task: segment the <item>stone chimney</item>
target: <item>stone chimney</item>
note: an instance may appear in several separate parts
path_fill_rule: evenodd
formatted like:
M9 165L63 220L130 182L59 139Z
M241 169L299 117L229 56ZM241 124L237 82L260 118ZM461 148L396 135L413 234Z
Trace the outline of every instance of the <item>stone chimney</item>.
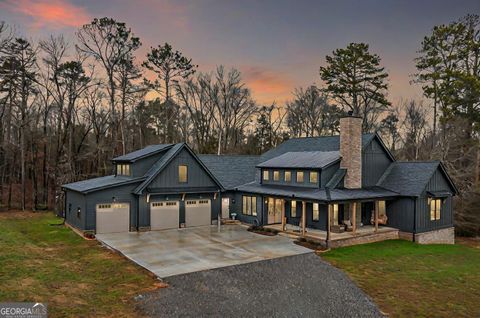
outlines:
M354 116L349 111L349 115L340 119L340 152L341 160L340 167L347 169L344 181L345 188L352 189L361 188L362 184L362 118Z

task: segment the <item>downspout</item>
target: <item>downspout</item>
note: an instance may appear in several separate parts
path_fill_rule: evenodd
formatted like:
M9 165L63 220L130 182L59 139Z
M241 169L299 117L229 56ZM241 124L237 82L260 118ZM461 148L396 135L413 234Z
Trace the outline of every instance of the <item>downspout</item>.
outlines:
M414 203L414 220L413 233L413 237L412 241L415 242L416 242L417 223L416 219L417 215L417 199L415 196Z

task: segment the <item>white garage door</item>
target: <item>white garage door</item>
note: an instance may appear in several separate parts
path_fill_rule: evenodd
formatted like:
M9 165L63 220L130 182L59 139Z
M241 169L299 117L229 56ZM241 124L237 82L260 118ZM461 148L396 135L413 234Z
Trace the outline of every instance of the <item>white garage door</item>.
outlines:
M150 210L151 230L156 230L173 229L179 227L179 201L164 201L162 202L151 202L150 206Z
M186 227L198 226L207 225L211 225L211 205L210 200L187 200L185 206L185 215Z
M99 234L106 233L127 232L129 231L130 225L129 216L130 218L130 208L129 203L108 203L104 204L96 204L96 233Z

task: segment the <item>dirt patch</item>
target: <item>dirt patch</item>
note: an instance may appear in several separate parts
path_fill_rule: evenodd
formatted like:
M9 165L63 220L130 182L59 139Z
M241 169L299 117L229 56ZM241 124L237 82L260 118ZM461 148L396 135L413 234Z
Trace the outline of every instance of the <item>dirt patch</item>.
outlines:
M455 240L457 244L459 244L474 248L479 249L480 249L480 237L456 237Z

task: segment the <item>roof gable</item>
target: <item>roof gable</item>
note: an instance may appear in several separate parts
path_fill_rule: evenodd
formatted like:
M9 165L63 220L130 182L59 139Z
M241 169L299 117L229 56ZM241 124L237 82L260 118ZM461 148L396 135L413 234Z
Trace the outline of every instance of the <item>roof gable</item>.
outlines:
M397 192L402 195L407 196L420 196L425 190L432 177L439 168L447 180L452 190L453 194L457 194L458 191L446 172L442 164L438 161L429 161L427 162L393 162L387 169L382 177L378 181L377 185L389 190Z
M223 189L221 184L211 172L197 156L185 143L180 143L172 146L145 174L146 178L144 182L137 187L134 191L134 193L139 194L143 193L143 192L169 164L183 149L188 152L198 164L212 180L215 185L222 189Z

